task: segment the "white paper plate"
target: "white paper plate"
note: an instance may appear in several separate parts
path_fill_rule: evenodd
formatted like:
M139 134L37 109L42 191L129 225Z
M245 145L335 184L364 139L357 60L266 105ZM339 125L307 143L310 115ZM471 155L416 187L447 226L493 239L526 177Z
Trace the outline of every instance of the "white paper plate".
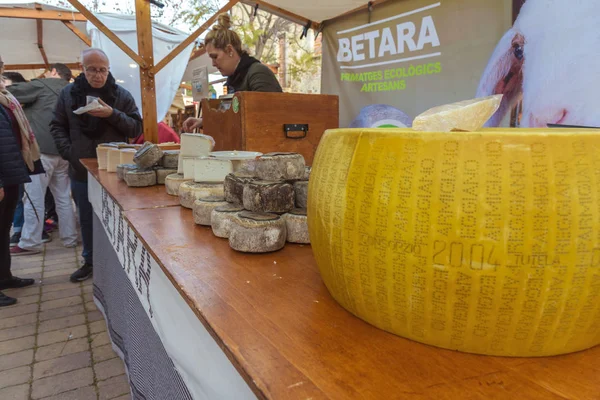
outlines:
M262 156L263 153L258 152L242 151L237 151L218 151L209 153L210 156L220 159L233 160L247 160L256 158Z

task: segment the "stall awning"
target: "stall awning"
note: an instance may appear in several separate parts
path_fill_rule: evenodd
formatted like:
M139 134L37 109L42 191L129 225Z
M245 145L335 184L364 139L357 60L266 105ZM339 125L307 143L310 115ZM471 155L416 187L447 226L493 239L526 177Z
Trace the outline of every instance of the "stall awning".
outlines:
M338 16L363 6L367 9L369 1L363 0L300 0L268 0L264 1L260 0L256 1L252 0L241 0L242 2L253 6L258 3L260 7L283 17L288 13L292 13L309 20L313 22L321 22ZM277 7L280 9L278 13Z

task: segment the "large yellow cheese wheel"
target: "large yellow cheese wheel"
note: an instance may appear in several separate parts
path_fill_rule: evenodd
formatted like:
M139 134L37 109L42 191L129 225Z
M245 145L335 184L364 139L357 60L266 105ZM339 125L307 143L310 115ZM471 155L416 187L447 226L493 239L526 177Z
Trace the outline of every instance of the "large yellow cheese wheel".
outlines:
M381 329L421 342L445 348L482 354L516 356L544 356L578 351L600 343L600 135L592 130L506 129L442 133L389 129L343 129L326 131L315 157L309 187L308 216L312 247L322 278L333 297L350 312Z

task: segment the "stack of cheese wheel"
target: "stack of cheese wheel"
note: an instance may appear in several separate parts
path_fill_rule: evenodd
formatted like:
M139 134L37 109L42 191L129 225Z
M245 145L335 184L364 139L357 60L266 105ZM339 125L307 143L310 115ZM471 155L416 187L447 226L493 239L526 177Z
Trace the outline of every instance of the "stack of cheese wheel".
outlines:
M593 130L559 129L507 129L482 129L477 132L418 132L408 129L342 129L325 132L318 148L309 185L308 214L312 248L323 279L332 296L348 311L379 328L421 342L454 350L501 356L545 356L579 351L600 343L600 169L600 134Z

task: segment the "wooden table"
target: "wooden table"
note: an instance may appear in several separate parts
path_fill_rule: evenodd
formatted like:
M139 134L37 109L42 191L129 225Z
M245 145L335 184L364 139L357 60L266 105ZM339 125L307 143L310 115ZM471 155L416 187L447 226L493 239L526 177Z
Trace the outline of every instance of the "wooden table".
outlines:
M600 399L600 346L575 354L544 358L504 358L467 354L431 347L384 332L360 320L339 306L329 294L320 277L310 246L288 245L280 252L258 255L243 254L230 249L226 240L215 237L209 228L194 225L192 211L180 207L176 197L166 196L163 186L148 188L129 188L113 175L98 170L95 161L87 160L83 163L125 212L125 216L179 292L250 387L259 398L286 399L490 399Z

